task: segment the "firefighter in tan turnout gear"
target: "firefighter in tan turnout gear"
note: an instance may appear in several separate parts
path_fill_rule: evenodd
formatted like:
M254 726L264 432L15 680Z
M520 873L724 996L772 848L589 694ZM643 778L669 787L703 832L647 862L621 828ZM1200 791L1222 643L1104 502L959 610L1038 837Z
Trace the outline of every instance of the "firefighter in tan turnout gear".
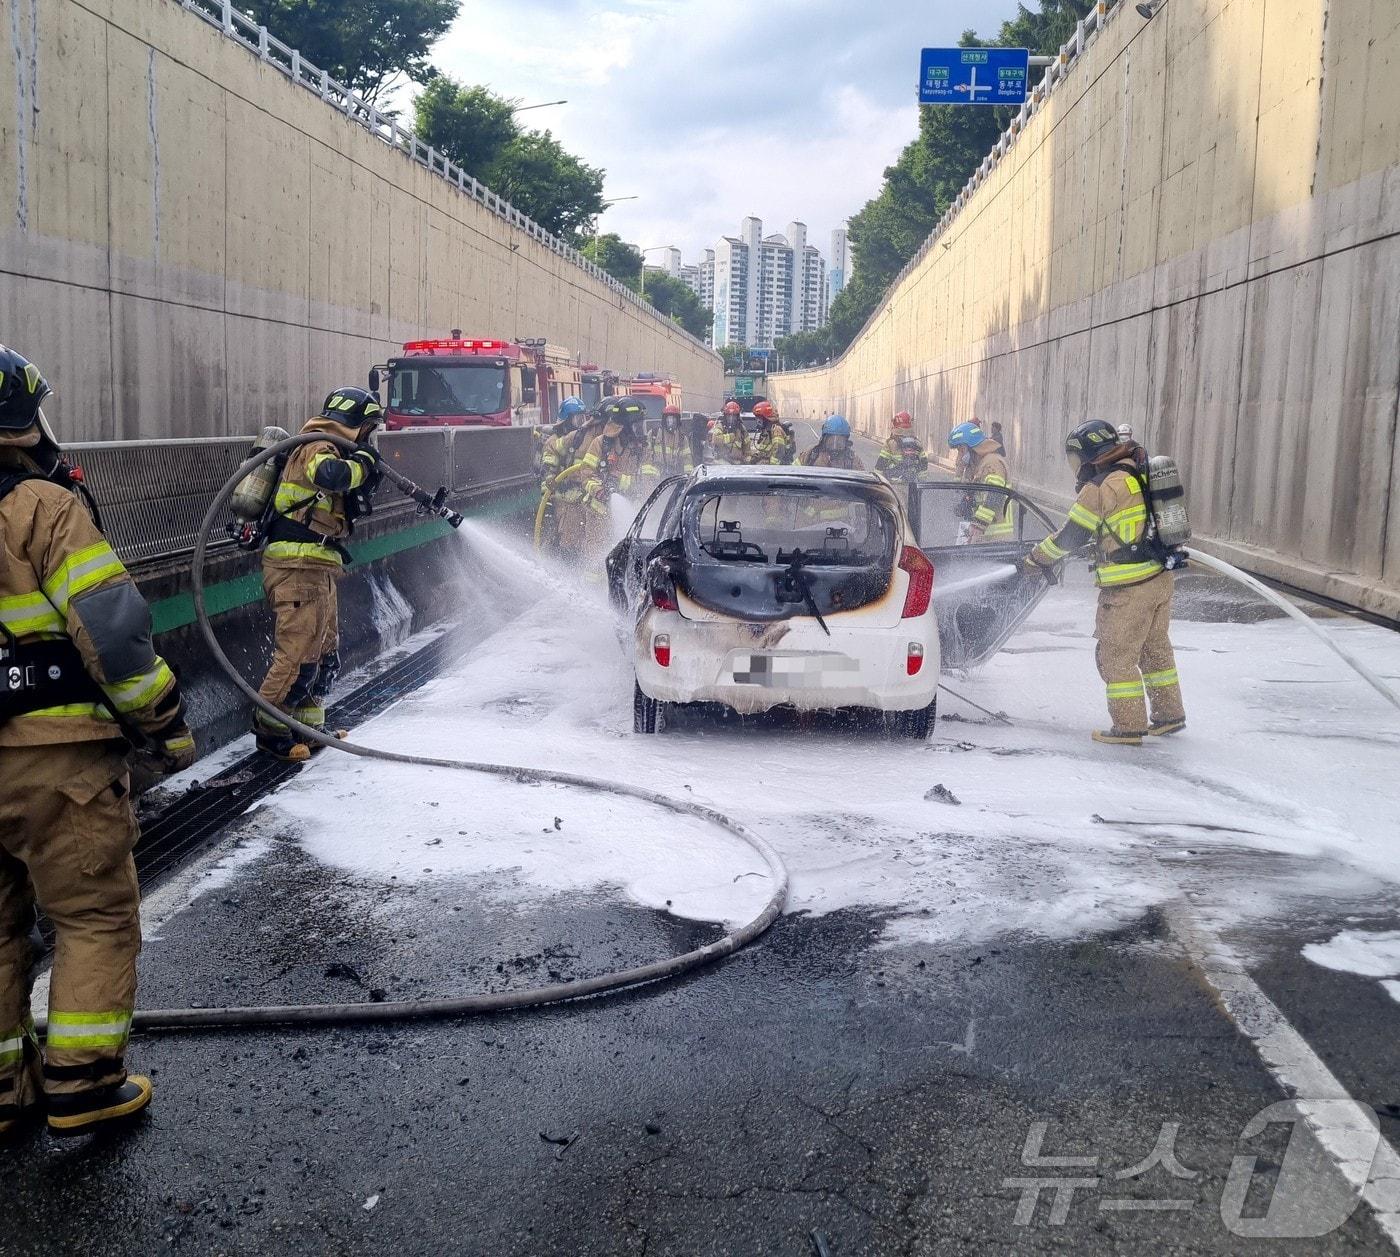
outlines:
M125 1074L124 1061L136 991L135 961L141 944L137 880L131 853L138 831L131 804L126 755L137 741L164 772L189 766L196 755L174 674L152 648L150 610L74 489L79 480L62 459L39 406L50 391L35 365L0 345L0 620L3 624L0 702L0 1136L44 1116L55 1134L75 1134L134 1115L151 1101L150 1081ZM40 1051L30 1010L31 931L36 901L57 931L45 1049Z
M362 447L347 457L331 441L312 441L295 448L289 456L276 489L263 564L264 591L276 617L273 661L259 690L262 697L298 721L320 730L325 727L325 701L339 670L337 584L348 556L342 542L352 533L355 515L365 513L379 479L377 451L364 444L382 419L383 409L373 395L361 389L347 386L329 394L320 415L309 420L301 431L325 433L356 442ZM258 710L253 719L258 748L279 758L298 763L310 758L311 748L296 737L289 726Z
M1114 427L1099 419L1076 427L1066 440L1066 453L1077 474L1078 494L1063 528L1033 549L1024 562L1027 572L1042 572L1088 544L1097 545L1095 577L1099 592L1095 634L1097 667L1104 682L1112 728L1092 733L1094 741L1140 746L1143 736L1173 734L1185 728L1185 716L1169 631L1174 577L1148 542L1150 512L1144 490L1146 457L1140 446L1122 438Z

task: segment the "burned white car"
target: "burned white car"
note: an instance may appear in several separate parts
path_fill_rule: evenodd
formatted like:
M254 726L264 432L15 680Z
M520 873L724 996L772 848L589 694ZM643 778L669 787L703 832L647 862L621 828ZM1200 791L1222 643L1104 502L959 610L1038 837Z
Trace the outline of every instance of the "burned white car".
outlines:
M640 732L657 732L677 705L716 702L745 715L783 707L800 711L877 710L893 732L923 739L934 721L940 645L932 601L935 568L917 546L900 494L875 473L795 466L702 466L690 477L669 479L656 490L607 561L611 599L633 624L635 673L634 726Z

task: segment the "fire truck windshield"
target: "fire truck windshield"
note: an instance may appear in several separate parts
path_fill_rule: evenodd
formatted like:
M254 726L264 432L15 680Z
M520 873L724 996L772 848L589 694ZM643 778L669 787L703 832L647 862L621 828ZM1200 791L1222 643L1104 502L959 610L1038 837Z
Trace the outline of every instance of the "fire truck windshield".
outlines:
M580 386L580 400L590 409L598 405L603 400L601 380L596 377L583 377Z
M507 409L506 382L507 369L494 363L478 365L459 363L429 365L425 363L397 363L392 370L389 406L390 412L410 416L495 415Z
M666 404L666 398L658 394L643 394L639 395L633 394L631 400L636 400L644 406L647 420L659 420Z

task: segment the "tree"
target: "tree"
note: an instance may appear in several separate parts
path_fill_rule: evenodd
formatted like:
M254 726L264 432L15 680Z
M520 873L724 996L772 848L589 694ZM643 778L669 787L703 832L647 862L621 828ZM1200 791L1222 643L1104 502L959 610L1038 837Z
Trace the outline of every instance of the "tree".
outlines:
M237 0L241 9L285 44L300 51L303 56L372 103L402 75L421 84L433 75L427 59L432 46L455 20L462 0Z
M431 79L414 104L414 129L417 137L445 155L475 177L482 179L507 146L519 133L512 104L483 87L462 85L446 75L438 74Z
M710 331L713 319L713 312L702 305L698 296L685 282L659 269L646 268L644 296L658 312L671 318L692 335L701 339Z
M919 134L885 172L880 192L851 218L848 229L853 261L851 278L832 303L828 324L834 354L843 351L855 337L904 265L915 253L1010 122L1014 110L1005 107L925 106L920 107ZM1072 35L1079 18L1079 0L1040 0L1038 12L1019 4L1017 15L1003 24L996 39L984 40L968 29L958 42L963 47L985 45L1029 48L1033 53L1053 53Z
M829 361L832 354L832 339L829 326L810 332L801 332L776 339L774 348L783 370L821 365Z
M484 181L497 193L555 235L574 239L580 227L594 219L603 209L604 171L586 164L565 150L549 132L528 131L517 134L500 152L487 169Z
M644 256L639 249L625 242L614 232L588 239L579 250L596 265L635 292L639 290Z
M718 351L722 359L726 374L734 374L747 369L748 361L748 351L746 346L729 344L719 347Z

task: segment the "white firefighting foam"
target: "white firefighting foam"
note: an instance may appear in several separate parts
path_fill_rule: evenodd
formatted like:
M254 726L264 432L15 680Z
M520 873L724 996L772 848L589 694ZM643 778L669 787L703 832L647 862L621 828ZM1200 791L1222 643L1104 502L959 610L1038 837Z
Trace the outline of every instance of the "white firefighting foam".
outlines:
M1187 734L1139 749L1097 747L1086 734L1105 719L1093 659L1091 590L1055 589L1004 651L954 688L985 708L1008 712L1014 726L996 725L944 694L935 740L923 745L831 730L697 728L648 737L631 734L631 669L600 583L584 583L538 562L513 537L468 525L461 534L484 581L525 609L482 641L462 664L356 732L359 741L400 751L551 767L622 780L714 805L762 834L779 850L794 875L789 910L822 913L857 905L889 914L886 937L976 940L1012 931L1062 937L1130 922L1150 906L1188 894L1201 912L1223 922L1270 913L1289 901L1321 895L1359 898L1400 877L1400 840L1394 824L1393 770L1400 734L1394 715L1337 661L1291 622L1175 625L1190 723ZM738 843L640 804L546 786L527 786L459 772L373 763L327 754L268 802L264 824L292 819L311 855L364 879L471 881L473 892L523 902L605 886L691 919L747 919L768 893L762 870ZM1328 626L1382 674L1400 674L1400 637L1359 624L1334 620ZM924 798L934 784L944 784L961 805Z

